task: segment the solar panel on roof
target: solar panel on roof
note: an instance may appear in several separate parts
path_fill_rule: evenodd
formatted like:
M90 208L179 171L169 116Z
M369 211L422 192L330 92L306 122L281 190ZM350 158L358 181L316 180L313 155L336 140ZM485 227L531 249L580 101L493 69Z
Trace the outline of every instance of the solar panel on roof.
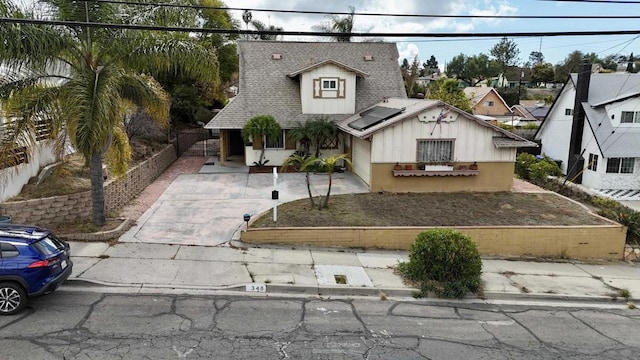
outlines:
M353 121L348 124L348 126L354 129L361 131L371 127L383 121L393 117L402 112L404 110L402 109L389 108L380 106L377 106L360 113L360 118Z

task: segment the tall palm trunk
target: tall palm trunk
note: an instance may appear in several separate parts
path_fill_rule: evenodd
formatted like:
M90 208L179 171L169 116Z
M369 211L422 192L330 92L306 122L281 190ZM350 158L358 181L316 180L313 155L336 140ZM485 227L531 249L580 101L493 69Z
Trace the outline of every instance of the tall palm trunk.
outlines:
M331 191L332 183L332 177L333 171L329 171L328 177L329 175L328 188L327 193L325 198L323 207L326 208L328 207L328 204Z
M306 179L306 184L310 201L312 209L315 205L314 201L310 187L310 175L308 170L306 170L305 181Z
M91 155L90 162L91 193L93 206L92 207L92 215L93 221L96 226L101 226L105 224L105 212L104 189L103 187L104 181L102 169L102 156L101 152L95 152Z

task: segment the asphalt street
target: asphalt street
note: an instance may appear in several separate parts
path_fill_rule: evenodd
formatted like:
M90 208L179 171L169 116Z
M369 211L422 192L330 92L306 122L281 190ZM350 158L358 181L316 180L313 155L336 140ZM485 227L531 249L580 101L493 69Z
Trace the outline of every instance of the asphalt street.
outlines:
M26 311L18 315L0 318L0 357L4 359L392 359L638 359L640 352L640 312L619 305L560 307L517 304L513 305L409 299L396 301L371 298L363 299L275 297L239 297L227 295L118 294L115 288L109 292L63 289L46 297L35 299Z

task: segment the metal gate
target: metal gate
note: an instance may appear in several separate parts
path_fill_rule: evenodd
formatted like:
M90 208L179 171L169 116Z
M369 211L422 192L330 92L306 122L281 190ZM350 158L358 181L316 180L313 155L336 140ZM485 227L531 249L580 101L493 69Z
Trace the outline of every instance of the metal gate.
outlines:
M210 131L207 129L194 129L187 131L180 131L175 133L177 154L178 157L183 156L213 156L217 155L219 147L219 143L216 136Z

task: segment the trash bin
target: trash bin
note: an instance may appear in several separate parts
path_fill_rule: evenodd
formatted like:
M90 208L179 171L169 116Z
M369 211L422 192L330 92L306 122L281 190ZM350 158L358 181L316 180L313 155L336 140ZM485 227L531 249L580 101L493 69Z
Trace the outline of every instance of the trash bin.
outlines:
M3 223L11 223L11 217L9 216L0 216L0 224Z

